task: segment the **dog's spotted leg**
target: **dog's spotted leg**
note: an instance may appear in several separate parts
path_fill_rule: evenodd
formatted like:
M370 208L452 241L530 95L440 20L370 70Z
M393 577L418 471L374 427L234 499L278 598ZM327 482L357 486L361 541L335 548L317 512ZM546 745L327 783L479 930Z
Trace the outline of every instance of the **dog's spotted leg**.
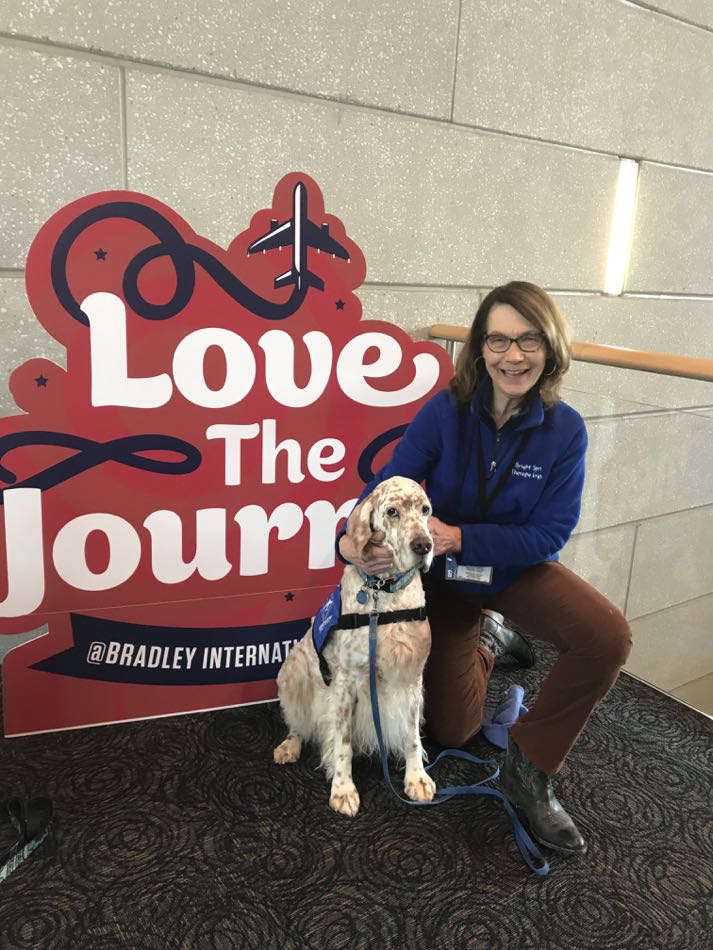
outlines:
M345 676L337 675L332 686L333 739L331 771L332 777L330 796L330 806L339 813L352 817L357 813L359 806L359 796L352 778L352 715L355 692L354 683L349 683Z
M421 703L418 697L412 703L409 712L410 728L404 751L405 769L404 792L413 801L430 801L434 798L436 791L436 785L434 781L425 770L423 765L424 755L420 734Z
M291 731L283 742L274 749L273 756L275 763L282 764L295 763L299 758L301 753L302 743L302 739L300 735Z

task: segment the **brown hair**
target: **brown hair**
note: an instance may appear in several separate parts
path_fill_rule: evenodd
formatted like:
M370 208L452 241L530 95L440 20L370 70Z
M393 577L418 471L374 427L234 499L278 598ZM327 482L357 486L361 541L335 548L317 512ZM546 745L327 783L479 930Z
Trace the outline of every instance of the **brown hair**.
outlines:
M455 365L455 374L450 383L450 389L460 404L469 402L480 384L487 375L482 350L487 329L487 319L493 306L500 303L510 305L539 331L545 335L547 354L544 371L534 388L539 393L545 408L549 408L559 400L563 377L569 368L571 360L571 330L564 316L552 298L540 286L524 281L513 281L489 291L479 306L467 337L460 349Z

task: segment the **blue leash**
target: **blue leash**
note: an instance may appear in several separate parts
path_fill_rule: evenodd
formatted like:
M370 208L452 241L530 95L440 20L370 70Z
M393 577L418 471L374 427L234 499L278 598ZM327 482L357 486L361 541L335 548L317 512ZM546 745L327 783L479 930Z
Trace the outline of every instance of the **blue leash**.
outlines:
M529 836L512 806L504 794L497 789L485 784L497 779L500 771L496 762L479 758L469 753L457 749L443 750L431 764L426 767L427 773L442 759L448 757L461 759L495 768L494 772L479 782L466 786L451 786L438 790L434 799L429 802L413 801L400 795L394 786L390 776L382 729L378 702L376 678L376 656L378 613L370 613L369 631L369 676L372 711L385 782L396 798L409 805L422 806L432 806L441 804L458 795L486 795L496 799L511 818L517 846L526 863L534 873L543 878L549 871L549 864Z

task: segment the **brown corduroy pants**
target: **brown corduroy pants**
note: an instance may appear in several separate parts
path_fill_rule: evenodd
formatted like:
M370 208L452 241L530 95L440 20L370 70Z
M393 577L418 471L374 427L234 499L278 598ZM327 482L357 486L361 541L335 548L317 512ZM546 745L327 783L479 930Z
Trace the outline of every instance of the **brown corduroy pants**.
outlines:
M594 709L612 687L631 650L631 632L625 617L602 594L558 562L546 562L530 568L503 592L491 594L475 583L472 592L463 593L448 582L425 578L428 614L432 635L432 646L425 672L426 726L428 733L443 746L460 747L480 729L488 682L494 662L490 652L480 645L480 611L484 606L500 612L527 635L554 645L560 653L533 704L528 697L529 711L509 732L529 760L538 768L552 775L558 771Z

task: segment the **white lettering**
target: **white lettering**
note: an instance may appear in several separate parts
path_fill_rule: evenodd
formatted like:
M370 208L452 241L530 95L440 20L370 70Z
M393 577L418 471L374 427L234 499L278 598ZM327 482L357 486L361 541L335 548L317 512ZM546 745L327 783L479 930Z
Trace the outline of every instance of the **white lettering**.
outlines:
M350 499L341 505L336 511L331 502L324 500L319 500L312 503L305 509L305 516L310 523L309 542L309 556L308 565L310 569L320 569L333 567L336 559L335 544L335 537L338 525L342 518L347 518L355 506L357 499Z
M414 376L411 383L398 390L384 391L373 388L366 380L370 378L383 378L396 372L401 365L403 354L400 344L392 337L380 332L367 332L348 341L338 358L337 367L337 378L344 393L354 401L367 406L386 407L401 405L418 400L432 389L437 381L439 373L438 359L432 354L418 354L413 358ZM365 355L370 348L376 348L380 354L372 363L365 363Z
M287 332L280 330L267 331L258 341L265 354L265 378L268 391L277 402L287 407L296 408L307 406L317 401L324 391L329 380L333 358L331 340L321 331L308 331L302 339L308 351L310 360L310 375L308 383L303 387L298 387L295 382L295 345L293 339Z
M19 488L5 490L3 494L5 545L7 564L7 595L0 605L0 616L15 617L31 613L39 607L45 595L45 579L42 520L42 502L40 489Z
M115 295L99 292L88 296L81 305L90 323L91 397L94 406L114 405L150 409L165 405L173 394L173 381L168 373L144 377L129 377L128 363L126 313L123 302ZM175 384L185 398L203 408L224 408L238 403L252 390L256 377L256 361L250 345L238 334L225 328L205 327L190 333L179 342L173 355L172 367ZM412 381L399 389L383 390L373 387L367 380L389 377L401 370L404 354L398 339L381 332L370 331L348 340L336 361L336 379L343 392L355 402L371 407L389 407L403 405L420 399L436 385L440 366L434 353L420 353L412 359ZM269 330L257 341L265 355L265 380L268 391L279 404L293 409L313 405L326 391L334 361L332 342L324 332L313 330L304 334L302 341L309 357L309 379L303 387L295 383L296 361L302 365L302 355L297 353L293 337L283 330ZM224 355L226 372L223 384L217 391L208 387L204 371L205 357L210 347L218 347ZM365 362L368 350L377 350L376 360Z
M106 654L103 658L104 663L133 667L145 667L156 668L160 666L164 669L190 669L197 651L196 647L184 647L180 646L172 647L155 645L149 648L144 644L137 646L131 642L122 644L116 641L110 641L106 647Z
M301 527L304 519L301 509L296 504L289 502L278 506L269 517L263 508L256 505L243 506L234 516L241 529L240 562L240 574L244 576L253 576L268 573L268 553L270 532L276 527L278 540L285 540L295 536Z
M253 439L259 434L260 430L259 422L245 425L227 424L213 424L206 431L206 438L210 440L223 438L225 442L225 486L239 485L241 481L241 443L243 439Z
M277 445L276 440L276 419L265 419L263 425L262 484L275 484L277 480L276 471L276 459L279 452L284 451L287 456L287 477L290 482L297 483L303 481L305 476L300 467L301 455L301 447L295 439L285 439Z
M311 476L320 481L328 482L333 481L340 477L345 471L344 466L333 472L326 472L323 467L326 464L336 464L344 458L346 451L344 443L336 439L327 438L317 441L310 449L307 458L307 469Z
M232 565L226 558L226 510L222 508L208 508L196 510L196 553L191 561L185 562L182 557L183 543L183 524L178 514L169 510L159 510L150 514L143 523L151 535L151 557L153 573L160 582L168 584L182 583L196 572L206 580L220 580L229 573Z
M174 354L173 367L174 378L177 386L184 396L196 405L208 408L223 408L240 402L249 392L255 380L256 366L253 352L245 340L237 334L227 329L206 327L192 332L179 343ZM220 348L224 354L226 366L226 376L223 386L216 391L207 386L204 373L204 365L206 352L212 345Z
M240 544L235 546L229 535L228 512L223 508L196 509L195 549L191 560L184 560L184 539L187 529L178 513L163 509L148 514L144 521L146 552L142 547L142 538L132 525L122 517L108 513L93 513L76 517L60 528L51 547L53 567L58 577L79 591L103 591L118 587L133 575L144 556L150 564L154 579L161 584L177 584L197 575L207 581L220 581L233 571L244 577L268 574L271 547L275 542L293 539L308 524L308 567L312 570L330 569L335 563L334 537L339 524L353 509L356 499L349 499L337 508L328 500L315 500L304 510L294 502L284 502L271 511L254 504L241 507L232 516L240 531ZM7 597L0 605L0 616L10 617L25 616L41 607L47 584L42 542L44 532L42 494L39 489L7 489L4 494L5 539L8 585ZM103 570L90 569L87 557L88 542L93 532L102 533L108 550L107 563ZM163 659L150 647L145 664L150 668L160 664ZM228 560L228 552L234 550L239 551L239 565ZM65 600L56 609L75 609L75 605Z
M169 375L165 373L150 377L128 378L128 365L125 309L121 300L111 293L99 292L90 295L81 303L81 308L88 318L90 326L91 400L93 406L123 406L139 408L155 408L163 405L169 401L173 388Z
M57 572L68 584L86 591L104 591L118 586L130 578L138 566L141 555L141 544L138 534L130 523L117 515L101 513L93 513L80 516L71 520L59 530L53 546L53 559ZM104 533L109 547L109 559L105 570L99 573L91 572L86 561L86 542L93 531Z

